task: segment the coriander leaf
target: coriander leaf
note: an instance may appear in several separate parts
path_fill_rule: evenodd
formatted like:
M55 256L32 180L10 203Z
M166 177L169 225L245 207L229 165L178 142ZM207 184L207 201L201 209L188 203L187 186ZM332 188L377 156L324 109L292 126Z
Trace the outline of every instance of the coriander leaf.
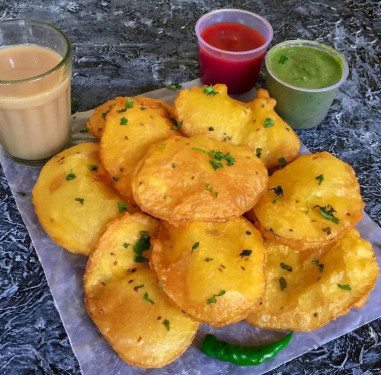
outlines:
M171 197L171 195L166 195L165 194L164 199L170 199Z
M243 251L239 254L241 258L250 256L252 254L252 250L241 250Z
M279 59L278 63L283 64L289 59L287 56L281 55Z
M212 85L211 85L207 87L204 87L203 89L203 93L209 96L211 95L214 96L218 94L218 92L214 91L214 90Z
M256 148L256 155L259 159L261 156L262 148Z
M182 85L177 83L173 83L175 84L171 84L165 85L165 88L172 90L174 90L174 91L182 88Z
M116 182L120 181L119 180L119 177L112 177L112 179Z
M214 192L213 194L216 199L218 196L218 192Z
M320 175L315 178L318 182L318 185L322 185L321 184L324 180L324 175L320 174L322 175Z
M227 136L227 140L232 140L232 136Z
M24 197L26 194L25 192L19 191L16 193L20 196Z
M379 246L377 247L381 248L381 243L380 243L376 245Z
M278 159L279 164L283 167L285 167L287 163L286 159L283 157L282 157Z
M175 163L171 163L171 167L174 168L176 168L176 164Z
M321 264L318 259L317 260L316 258L312 260L311 263L318 266L320 274L321 273L322 273L324 269L324 264Z
M270 118L266 118L264 122L264 125L262 125L266 128L272 127L275 123L273 122L275 121Z
M326 204L328 205L322 207L322 206L317 205L312 208L319 208L319 212L324 218L333 222L336 224L340 223L339 222L339 219L332 214L335 212L337 212L330 204Z
M140 231L140 238L134 246L133 249L135 253L133 260L137 263L144 263L149 261L150 260L144 257L143 257L142 253L150 248L150 239L149 232L147 231Z
M340 289L341 287L341 289L350 291L351 290L351 286L347 284L343 285L344 284L337 284Z
M214 127L209 127L208 130L210 131L214 131Z
M105 121L106 119L107 114L111 111L109 110L107 111L102 113L102 117Z
M272 202L274 205L279 199L280 201L280 197L278 196L274 198Z
M120 125L127 125L128 121L128 119L124 117L122 117L120 121Z
M144 295L143 299L144 297L144 301L145 300L151 304L152 304L153 306L154 302L153 300L149 298L147 291Z
M134 288L135 291L139 291L137 290L144 287L144 284L136 286Z
M206 190L210 192L213 192L213 188L211 187L210 187L209 183L206 183Z
M214 258L207 257L206 259L205 257L205 262L209 262L214 260Z
M130 244L125 242L123 245L124 248L128 248Z
M275 239L276 239L276 235L273 229L271 227L269 230L270 234L271 232L274 238Z
M193 251L199 247L199 241L195 243L194 243L192 247L191 254L193 254Z
M308 215L310 208L308 202L309 201L306 201L306 205L307 209L305 212L306 215Z
M161 144L159 147L160 150L164 150L166 146L166 144Z
M78 201L82 206L84 202L84 199L82 198L76 198L73 200Z
M166 319L161 323L164 325L168 332L169 330L170 332L170 321L167 319Z
M283 276L279 278L279 282L281 291L282 291L287 287L287 283L285 278Z
M176 130L180 130L182 126L183 122L184 121L182 121L176 122L176 125L172 126L171 129Z
M85 127L81 129L80 128L79 133L88 133L89 131L89 129Z
M164 286L162 283L159 283L159 290L163 290Z
M221 162L216 162L216 161L212 159L211 161L210 159L210 163L215 171L216 170L219 168L222 168L223 167L223 163Z
M279 185L273 188L269 188L268 190L274 190L274 193L278 196L282 195L283 197L284 195L283 191L282 186Z
M327 235L330 235L331 233L331 227L325 227L327 228L322 228L322 231L327 233Z
M216 297L218 297L224 295L226 293L225 290L219 290L221 291L217 294L214 294L211 298L207 299L207 303L208 305L212 303L217 303L217 301Z
M133 108L133 100L132 98L128 98L126 101L125 106L125 108Z
M88 169L92 172L97 172L98 170L98 166L96 165L88 165Z
M66 176L66 180L68 181L72 180L76 178L76 176L72 171Z
M311 263L316 265L319 264L319 260L315 258L311 261Z
M118 209L119 213L123 213L123 212L127 211L126 203L124 202L118 202Z
M289 272L292 272L292 266L290 266L282 262L281 264L280 262L280 267L285 270Z

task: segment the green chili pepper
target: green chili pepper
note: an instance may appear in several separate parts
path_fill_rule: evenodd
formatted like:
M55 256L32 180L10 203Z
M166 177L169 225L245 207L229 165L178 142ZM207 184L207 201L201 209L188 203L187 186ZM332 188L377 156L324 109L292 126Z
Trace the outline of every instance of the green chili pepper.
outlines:
M218 340L215 336L210 334L206 335L202 343L201 348L202 352L211 357L219 359L223 361L233 363L242 366L258 365L273 358L288 345L294 333L290 332L287 336L276 342L263 346L239 346L221 341Z

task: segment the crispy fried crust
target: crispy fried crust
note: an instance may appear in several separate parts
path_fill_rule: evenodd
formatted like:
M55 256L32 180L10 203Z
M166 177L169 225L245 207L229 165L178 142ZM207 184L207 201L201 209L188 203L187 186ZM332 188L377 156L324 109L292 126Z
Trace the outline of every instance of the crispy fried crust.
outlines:
M254 206L267 187L268 178L266 169L263 164L252 152L248 146L237 146L211 139L201 135L189 138L175 136L153 145L139 162L135 169L132 186L134 199L143 210L151 215L170 222L185 222L191 220L216 221L225 221L241 215ZM218 160L206 153L218 151L235 159L230 166L225 159ZM212 166L211 161L222 165L216 169Z
M284 158L288 163L298 156L300 149L300 142L298 137L291 127L286 124L274 111L275 99L270 98L268 91L263 89L258 89L257 96L252 102L244 103L230 98L227 93L227 86L220 84L212 86L217 95L206 95L201 87L196 87L180 91L175 101L175 116L177 120L183 122L181 130L186 136L204 134L211 138L237 145L248 145L261 159L267 168L272 169L280 167L279 158ZM266 122L269 118L270 123Z
M263 243L260 234L247 219L240 217L225 223L192 222L184 226L177 227L161 221L158 237L154 241L151 259L151 264L166 294L177 306L196 320L216 326L223 326L237 322L243 319L263 295L265 284L263 270L264 256Z
M267 259L265 268L266 280L266 290L264 298L247 317L245 321L258 327L268 329L301 331L306 332L320 328L340 316L345 314L352 308L360 308L364 305L369 294L374 288L379 272L373 249L370 243L361 238L357 230L352 228L345 235L329 249L323 252L316 250L312 252L300 252L272 241L265 241ZM285 281L285 288L281 290L280 280L282 276ZM292 268L292 272L281 267L282 263Z
M84 286L86 307L90 316L102 334L123 360L132 365L147 368L155 368L162 367L174 360L184 352L192 342L198 328L198 323L193 321L173 305L161 290L153 273L149 268L148 263L136 263L133 258L136 254L134 247L141 237L141 232L148 232L150 237L154 236L157 230L158 221L141 213L137 213L133 215L126 214L121 218L115 220L108 225L107 229L99 241L95 250L88 261L84 278ZM141 254L144 258L149 256L150 250L146 250Z
M277 171L270 177L268 189L253 210L258 222L257 226L265 238L274 239L278 242L302 250L307 250L327 246L342 237L349 229L360 221L362 217L362 210L364 206L360 193L360 188L353 170L349 165L336 158L327 152L303 155L282 169ZM325 207L326 212L334 208L332 220L326 218L321 212L321 207ZM279 185L282 189L282 193L277 194L275 190Z
M118 204L124 200L113 188L110 176L101 165L98 154L99 148L98 143L83 143L65 150L53 157L42 169L33 191L33 202L38 219L45 230L55 242L70 252L89 255L93 248L99 235L103 232L108 221L122 215ZM133 212L138 211L137 207L125 201L125 208Z
M152 99L141 97L132 98L133 103L133 107L126 109L125 105L128 98L116 98L116 103L114 109L108 114L106 125L100 146L100 155L102 163L113 179L115 188L119 191L121 195L127 199L132 199L132 193L131 184L133 171L137 163L152 144L164 139L177 132L171 129L174 124L169 118L170 114L166 107L159 101Z

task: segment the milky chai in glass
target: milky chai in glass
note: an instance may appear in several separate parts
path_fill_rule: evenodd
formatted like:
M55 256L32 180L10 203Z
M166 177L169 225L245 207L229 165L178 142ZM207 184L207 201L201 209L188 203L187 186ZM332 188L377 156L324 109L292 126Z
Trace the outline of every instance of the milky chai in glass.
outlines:
M35 166L41 165L52 156L59 152L69 144L71 135L70 119L71 113L70 92L71 70L71 53L70 42L61 35L59 30L47 24L26 20L13 20L19 23L12 30L6 29L10 37L13 33L22 29L21 21L36 23L31 30L38 34L42 31L50 43L43 42L45 45L30 43L2 45L0 49L0 142L6 151L13 160L26 165ZM34 43L39 41L35 38L31 38ZM45 28L49 29L50 33L46 34ZM5 37L3 32L0 37ZM57 48L61 43L61 48Z

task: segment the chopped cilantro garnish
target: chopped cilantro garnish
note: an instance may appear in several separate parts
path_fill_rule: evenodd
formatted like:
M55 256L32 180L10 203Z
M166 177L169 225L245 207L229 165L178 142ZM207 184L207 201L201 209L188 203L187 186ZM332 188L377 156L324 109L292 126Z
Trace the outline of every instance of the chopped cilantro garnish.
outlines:
M143 257L142 253L150 248L150 239L149 232L147 231L140 231L140 238L134 246L133 249L135 253L133 260L137 263L144 263L149 261L147 258Z
M289 272L292 272L292 266L290 266L282 262L281 264L280 262L280 267L285 270Z
M380 243L376 245L379 246L377 247L381 248L381 243Z
M289 59L287 56L281 55L279 59L278 63L283 64Z
M153 300L149 298L147 291L144 295L143 299L144 297L144 301L145 300L151 304L154 304L154 301Z
M118 211L121 213L125 212L126 211L127 211L126 203L124 202L118 202Z
M128 121L128 119L124 117L122 117L120 121L120 125L127 125Z
M105 121L106 119L107 114L111 111L109 110L107 111L102 113L102 117Z
M163 290L164 286L162 283L158 283L160 284L157 286L159 286L159 290Z
M219 290L221 291L217 294L214 294L211 298L207 299L207 303L208 305L212 303L217 303L217 301L216 297L218 297L224 295L226 293L225 290Z
M19 191L16 193L20 196L24 197L26 194L25 192Z
M171 167L174 168L176 168L176 164L175 163L171 163Z
M279 278L279 282L281 291L283 291L285 288L286 290L287 284L286 280L283 276Z
M125 106L127 108L133 108L133 100L132 98L128 98L126 101Z
M79 107L79 99L75 97L74 96L71 100L71 114L73 114L77 112Z
M219 168L222 168L223 167L223 163L221 162L216 162L216 161L212 159L211 161L210 159L210 163L215 171L216 170Z
M171 129L176 130L180 130L182 126L183 122L184 121L180 121L175 123L177 124L175 126L174 124L171 128Z
M82 198L76 198L73 200L78 201L82 206L84 202L84 199Z
M259 159L261 156L262 148L256 148L256 155Z
M274 238L275 239L276 239L276 235L273 229L271 227L269 230L270 234L271 232Z
M112 179L116 182L120 181L119 180L119 177L112 177Z
M308 215L310 209L308 201L306 201L306 205L307 209L305 212L306 215Z
M169 330L170 332L170 321L167 319L166 319L161 323L164 325L168 332Z
M214 131L214 127L209 127L208 130L210 131Z
M206 190L210 192L214 191L213 190L212 186L211 188L209 184L210 183L206 183Z
M270 118L266 118L264 122L264 125L262 125L266 128L272 127L275 123L273 122L275 121Z
M128 248L130 244L125 242L123 245L124 248Z
M159 147L160 150L164 150L166 146L166 144L161 144Z
M252 252L252 250L241 250L243 251L239 254L241 258L250 256Z
M97 172L98 170L98 165L88 165L88 169L92 172Z
M171 84L165 85L165 88L172 90L177 90L182 88L182 85L177 83L173 83L175 84Z
M194 243L192 247L191 254L193 254L193 251L199 247L199 241L195 243Z
M203 93L209 96L211 95L214 96L218 94L218 92L214 91L214 90L212 85L211 85L207 87L204 87L203 89Z
M318 206L320 214L326 219L331 221L337 224L339 223L339 219L336 217L335 217L333 213L336 212L337 212L330 204L326 204L328 205L322 207L322 206L317 205L312 208L317 208Z
M316 258L312 260L311 263L317 266L318 266L320 274L321 273L322 273L324 269L324 264L321 264L318 259L316 259Z
M282 157L278 159L279 164L283 167L285 167L287 163L286 159L283 157Z
M331 233L331 227L325 227L327 228L322 228L322 231L327 233L327 235L330 235Z
M171 195L166 195L165 194L164 199L170 199L171 197Z
M227 140L232 140L232 136L227 136Z
M139 291L137 290L144 287L144 284L136 286L134 288L135 291Z
M337 284L340 289L341 287L341 289L350 291L351 290L351 286L348 284L343 284L345 285L341 284Z
M72 171L66 176L66 180L68 181L72 180L76 178L76 176Z
M324 175L320 174L322 175L320 175L315 178L318 182L318 186L319 185L324 181Z
M206 259L205 257L205 262L209 262L214 260L214 258L207 257Z
M206 154L212 158L210 161L209 161L215 171L219 168L222 168L224 165L221 160L225 160L228 166L234 165L235 161L235 159L229 152L225 154L224 153L220 151L216 151L212 150L213 151L207 151L203 149L194 147L191 149L195 150L200 151Z
M274 198L272 202L274 205L279 199L280 201L280 197L278 196Z
M88 133L89 131L89 129L85 127L81 129L80 128L79 133Z
M279 185L273 188L269 188L268 190L274 190L274 193L278 196L282 195L283 197L284 195L283 191L282 186Z

